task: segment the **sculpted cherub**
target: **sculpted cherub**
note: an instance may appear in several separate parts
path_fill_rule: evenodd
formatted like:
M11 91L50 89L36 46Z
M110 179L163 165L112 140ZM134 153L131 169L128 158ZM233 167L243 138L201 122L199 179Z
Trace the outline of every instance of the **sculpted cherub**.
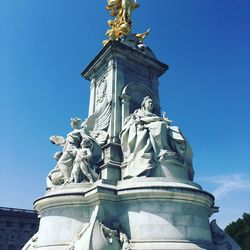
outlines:
M90 160L93 156L92 152L93 150L93 144L90 138L85 137L87 138L83 138L82 142L81 143L81 148L77 149L73 167L71 174L71 178L70 182L79 182L80 177L80 173L82 170L83 176L87 178L90 183L92 183L98 179L98 176L92 168L91 170L91 165Z
M105 144L108 135L105 130L109 123L110 104L109 104L99 112L102 114L96 113L89 117L80 125L81 120L78 118L71 118L71 124L72 130L68 133L66 138L60 136L54 135L49 138L53 144L64 147L63 148L62 152L58 152L53 156L57 161L55 168L49 173L46 180L47 182L47 191L54 187L73 182L78 183L82 181L82 174L85 181L93 182L97 180L99 176L96 174L95 170L103 159L103 154L101 146ZM97 117L106 117L101 124L96 123Z

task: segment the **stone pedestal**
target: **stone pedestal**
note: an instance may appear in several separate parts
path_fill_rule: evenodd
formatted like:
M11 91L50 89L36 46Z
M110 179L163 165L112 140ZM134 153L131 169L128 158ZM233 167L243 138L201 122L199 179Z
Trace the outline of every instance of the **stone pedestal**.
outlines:
M99 182L94 185L82 184L75 185L71 184L66 188L57 189L48 193L43 197L34 202L34 206L41 218L40 226L35 244L35 249L39 249L52 250L56 249L60 250L73 249L80 249L84 250L93 249L111 249L109 248L105 248L106 240L100 229L101 234L94 233L95 225L106 220L114 220L116 217L116 203L115 190L113 186ZM102 248L92 248L98 245Z
M149 96L153 98L156 114L160 115L160 104L158 88L159 83L158 78L168 69L168 65L158 61L150 49L146 48L140 51L133 42L128 46L122 42L112 41L107 44L82 72L82 76L90 82L89 116L93 115L99 112L102 108L111 103L110 115L110 119L108 122L107 129L109 136L108 143L120 144L119 135L125 120L134 110L139 108L144 97ZM119 175L113 166L115 165L106 164L103 174L103 176L111 175L116 176L115 179L119 178ZM108 146L104 149L108 151L110 156L117 156L117 148ZM119 163L123 162L121 158Z
M214 222L210 227L209 218L216 210L214 206L214 197L192 181L194 173L192 163L192 151L187 141L177 127L170 127L170 121L165 117L160 117L160 103L158 89L158 78L168 69L167 65L158 61L150 49L144 45L131 40L109 42L91 62L81 74L90 82L90 93L89 116L82 129L76 129L69 133L65 141L69 144L63 149L64 159L63 166L66 170L75 167L74 163L79 153L86 169L82 173L84 183L77 183L77 178L65 180L59 163L48 177L49 186L45 196L35 201L34 206L41 219L38 233L26 244L23 250L39 249L44 250L175 250L224 250L228 246L234 246L233 250L241 249L226 237L222 230L218 229ZM131 166L143 168L147 164L145 173L131 175L125 180L125 173L129 163L136 158ZM125 143L131 142L131 155L141 157L125 157L124 148L121 148L121 140ZM145 96L153 103L154 111L148 109L143 110L142 102ZM134 130L123 137L119 136L125 123L127 131L133 126ZM86 172L89 167L97 178L91 180ZM53 182L52 173L59 175L57 183ZM133 142L132 133L138 134L137 141ZM128 115L131 119L131 123L127 125ZM87 153L90 158L83 158ZM137 149L132 148L136 143ZM127 136L130 140L123 140ZM67 165L70 160L72 165ZM77 145L73 139L77 139Z
M123 181L118 184L118 195L120 196L121 210L121 217L122 225L127 225L126 231L130 233L132 249L216 249L213 245L208 217L212 213L212 209L214 200L210 194L201 190L199 186L189 182L178 183L174 180L162 178L141 178L143 179Z
M42 198L35 201L35 208L41 216L41 220L36 247L48 250L56 249L61 250L69 249L70 245L77 239L77 236L90 222L97 205L98 211L95 216L95 221L100 221L110 227L113 222L117 222L121 225L122 231L126 233L131 242L130 249L192 249L216 249L212 242L211 232L208 218L213 211L214 197L210 194L201 190L200 186L194 183L187 181L177 183L175 179L157 178L135 178L130 180L120 181L115 185L108 184L100 180L93 186L84 184L80 185L70 185L66 188L58 189L50 192ZM88 248L85 246L76 249L92 249L92 243L100 240L97 235L93 234L88 236Z
M116 182L121 179L121 175L120 164L123 158L122 151L121 153L121 148L119 143L115 143L111 142L103 146L104 158L104 163L100 168L101 174L101 178L105 180L115 181Z

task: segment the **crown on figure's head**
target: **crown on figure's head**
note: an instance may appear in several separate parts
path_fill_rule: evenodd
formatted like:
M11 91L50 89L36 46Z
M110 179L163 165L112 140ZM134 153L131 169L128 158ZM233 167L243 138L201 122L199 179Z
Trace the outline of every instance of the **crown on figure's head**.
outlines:
M144 98L142 102L141 107L144 107L145 102L148 100L152 100L153 99L149 96L148 96L144 97Z
M144 97L143 101L146 101L150 99L151 100L153 99L149 96L145 96L147 97Z

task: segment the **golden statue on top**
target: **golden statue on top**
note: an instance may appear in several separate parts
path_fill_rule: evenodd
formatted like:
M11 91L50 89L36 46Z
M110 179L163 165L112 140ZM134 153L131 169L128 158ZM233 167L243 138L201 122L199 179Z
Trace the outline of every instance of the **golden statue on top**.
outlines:
M113 20L109 20L107 24L111 27L110 28L106 33L106 34L109 38L110 39L104 41L103 43L104 47L109 41L119 40L122 36L126 36L130 34L131 34L131 29L132 25L131 16L133 10L139 7L139 4L135 1L137 0L108 0L108 4L105 8L110 11L111 16L113 16L116 18ZM142 41L149 32L149 30L146 32L141 34L137 34L136 36L140 42L141 41Z

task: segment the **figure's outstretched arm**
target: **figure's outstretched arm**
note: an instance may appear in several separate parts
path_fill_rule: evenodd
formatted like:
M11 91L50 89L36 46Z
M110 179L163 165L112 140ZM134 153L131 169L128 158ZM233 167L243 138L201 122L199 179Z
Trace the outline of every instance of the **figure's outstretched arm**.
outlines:
M59 136L54 135L49 138L49 139L53 144L61 146L64 146L65 142L66 142L64 138L65 137Z

